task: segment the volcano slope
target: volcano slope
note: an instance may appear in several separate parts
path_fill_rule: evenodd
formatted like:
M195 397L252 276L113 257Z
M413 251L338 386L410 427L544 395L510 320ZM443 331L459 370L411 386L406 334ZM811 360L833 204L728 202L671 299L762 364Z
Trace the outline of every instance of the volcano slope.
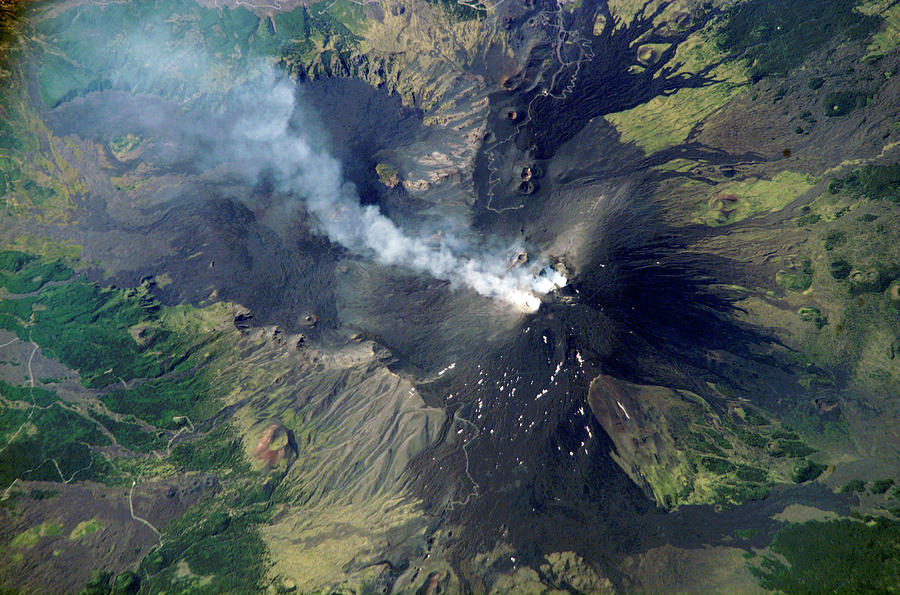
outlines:
M0 3L0 230L0 549L0 586L12 592L523 592L532 593L833 591L886 592L900 584L900 233L899 8L888 0L486 2L407 0L293 2L161 0L121 3L63 1ZM492 280L517 283L546 266L568 280L527 312L475 277L493 257Z

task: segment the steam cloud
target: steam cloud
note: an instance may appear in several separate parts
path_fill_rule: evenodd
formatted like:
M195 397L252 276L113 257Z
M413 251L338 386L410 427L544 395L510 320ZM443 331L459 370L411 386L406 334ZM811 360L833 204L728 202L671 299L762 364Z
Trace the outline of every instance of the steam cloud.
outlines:
M135 18L133 24L116 36L115 51L102 44L92 46L97 32L85 24L82 62L93 64L115 88L176 97L186 104L222 93L221 79L249 83L225 92L228 100L217 108L219 117L211 124L201 119L188 124L182 120L173 130L168 122L147 113L134 114L138 122L174 138L166 147L164 159L174 162L183 160L209 167L212 177L221 174L220 166L228 167L228 173L253 183L265 175L281 192L297 198L316 221L320 232L351 251L384 264L404 267L471 289L487 297L503 300L531 312L540 306L540 295L567 284L565 277L544 263L531 261L525 266L509 267L509 256L515 248L491 250L456 233L435 234L436 228L412 234L401 229L375 206L362 206L355 187L345 180L340 162L328 152L316 125L297 125L297 116L311 116L298 102L294 84L278 77L274 69L264 58L232 61L232 57L215 57L190 37L173 35L174 30L163 17ZM298 210L293 204L278 204L277 209L285 222Z
M331 240L358 254L372 258L380 264L404 267L469 288L484 296L505 301L525 311L536 311L541 302L537 294L545 294L566 284L566 278L553 268L540 263L510 269L507 251L474 250L454 234L425 234L414 236L403 231L375 206L361 204L355 186L345 180L340 162L329 153L313 132L299 129L292 121L298 108L295 88L289 81L277 81L273 74L263 87L244 99L242 112L235 121L231 134L235 154L243 156L236 164L248 177L264 172L273 179L279 189L301 199L308 212L314 216L321 231Z

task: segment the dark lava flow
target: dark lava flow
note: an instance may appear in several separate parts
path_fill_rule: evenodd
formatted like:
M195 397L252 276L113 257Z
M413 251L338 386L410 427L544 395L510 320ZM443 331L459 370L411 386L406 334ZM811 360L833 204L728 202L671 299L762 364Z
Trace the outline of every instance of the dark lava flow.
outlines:
M277 218L266 215L283 200L264 179L249 191L235 180L205 178L207 163L196 161L193 125L159 99L107 91L71 101L54 111L57 132L107 142L111 135L130 131L156 139L147 150L156 168L186 177L149 193L147 205L131 208L128 220L111 211L82 223L89 238L92 226L139 243L143 237L161 238L178 249L167 255L133 249L116 280L131 285L146 275L169 271L175 283L158 291L168 301L200 301L216 290L219 298L248 305L260 324L278 324L290 330L312 308L326 329L355 328L392 350L395 370L414 376L428 404L444 406L449 414L442 440L422 454L410 468L409 483L437 519L466 528L445 544L453 560L463 561L505 536L525 564L553 551L574 550L614 579L616 557L666 542L685 546L720 542L740 518L768 519L783 496L741 507L739 514L717 515L708 507L687 508L674 515L663 515L610 457L611 442L588 409L585 397L591 379L602 373L633 381L690 389L717 404L705 381L723 382L749 397L778 385L780 394L801 394L787 368L755 347L771 345L774 339L735 321L732 296L715 286L733 282L749 273L733 262L689 251L690 240L699 230L662 228L650 198L657 182L640 150L619 144L606 123L593 124L603 163L581 163L563 148L598 116L646 101L650 96L708 82L703 73L691 78L669 76L667 59L658 60L659 84L627 73L633 40L643 34L653 15L640 16L629 29L614 29L590 41L599 57L586 64L574 93L567 100L535 99L536 89L493 95L491 125L499 139L511 130L498 114L510 105L531 106L531 121L516 135L514 159L538 163L545 174L538 193L522 207L499 214L485 209L477 214L478 230L511 238L520 235L536 248L546 247L574 221L593 212L593 226L570 285L531 316L510 314L507 308L444 283L378 267L344 253L306 230L299 210L288 229L275 230ZM408 142L420 124L420 115L402 108L397 99L354 80L304 84L303 93L319 110L349 177L360 187L364 200L390 206L403 198L376 183L371 158L380 149ZM485 157L481 154L477 172L478 206L485 207ZM587 23L597 4L587 1L574 17ZM672 34L675 41L703 23L699 20ZM339 109L323 109L339 95ZM188 258L202 247L203 259ZM111 164L125 172L129 164Z
M706 385L706 381L723 382L753 398L752 388L763 393L795 385L788 372L772 359L756 355L751 346L771 343L772 339L733 321L731 300L710 287L713 279L727 280L731 263L686 252L675 234L645 238L646 227L635 227L628 208L607 215L601 228L617 241L596 246L592 261L557 298L509 332L501 346L469 340L467 357L443 378L419 387L423 393L443 394L450 416L469 420L448 426L445 441L422 455L412 468L412 483L429 504L432 513L467 528L447 545L452 557L461 562L490 546L502 535L514 545L519 563L537 562L548 552L573 550L600 566L605 576L616 577L615 558L667 542L686 547L720 542L741 522L771 515L772 502L745 506L740 513L722 519L706 506L704 512L663 515L608 455L614 447L589 410L585 399L590 381L601 372L639 383L653 383L692 390L716 406L718 398ZM452 319L454 326L478 328L482 323ZM642 210L639 195L633 197L635 210ZM702 530L690 526L702 518ZM710 359L714 350L725 355Z
M115 136L130 133L144 138L140 158L122 164L106 148L106 170L120 176L133 171L140 161L150 165L149 175L166 182L143 185L139 202L132 203L115 188L101 186L87 198L91 204L77 225L86 247L101 254L106 267L118 271L108 278L98 269L91 278L123 285L136 285L146 276L168 273L173 282L154 291L164 303L201 302L215 292L218 299L241 303L251 308L257 324L276 324L289 330L326 334L342 324L337 318L334 290L335 266L344 251L311 230L298 198L277 192L264 174L251 189L243 177L231 174L228 167L228 134L237 109L240 116L241 89L214 102L192 104L190 111L161 97L118 90L94 92L48 111L48 121L57 135L73 135L105 145ZM396 202L390 191L377 182L372 157L379 150L408 142L421 126L421 113L403 107L398 98L355 79L306 82L298 93L300 103L322 118L314 126L324 128L320 139L344 165L345 176L357 186L366 202ZM301 320L312 311L321 323L312 331ZM310 126L309 117L299 111L295 126ZM121 244L134 247L122 252Z
M589 0L581 4L566 20L565 27L578 34L589 42L593 58L582 61L570 92L562 100L552 97L562 95L563 82L548 90L549 94L533 92L521 99L529 105L530 121L522 129L516 141L519 148L532 150L536 158L548 158L563 143L584 127L592 118L628 109L644 103L657 96L671 94L680 89L709 85L716 81L709 75L719 64L706 65L701 71L687 75L678 72L680 65L675 59L678 46L693 33L704 28L716 14L716 9L690 15L686 13L677 22L660 29L653 21L672 4L671 0L657 3L646 2L628 25L616 20L605 1ZM630 69L637 62L636 43L645 44L668 44L667 48L650 63L645 62L637 72ZM595 15L600 15L607 24L599 35L592 35Z
M720 543L750 519L768 535L776 528L769 517L801 494L839 508L842 500L817 488L782 488L763 501L747 504L720 516L710 507L686 507L676 514L662 514L609 456L613 446L588 409L585 398L590 379L603 372L629 381L692 390L718 408L723 404L706 382L720 383L758 403L774 393L788 400L802 398L795 370L777 357L777 339L736 320L733 294L720 287L758 274L737 262L689 250L693 239L716 232L697 228L664 228L650 198L660 180L639 150L619 144L608 131L602 135L603 168L574 168L579 155L567 155L559 148L589 125L591 118L642 103L654 95L709 82L704 72L691 77L672 77L667 55L639 81L626 71L633 57L632 41L645 32L654 15L639 15L631 29L616 29L591 40L599 57L583 71L569 100L534 99L536 91L494 94L490 124L496 140L509 135L509 106L531 105L530 119L514 136L519 153L493 156L537 164L547 173L541 198L503 212L482 210L477 219L482 230L521 235L538 246L545 245L572 219L598 210L588 207L598 199L578 191L589 186L606 195L572 283L498 343L467 341L467 347L441 345L441 325L424 316L415 332L431 352L468 353L444 376L419 387L435 403L443 397L450 416L443 441L422 455L411 468L411 483L437 517L466 528L445 546L458 564L487 549L501 536L514 545L518 563L538 562L548 552L573 550L599 566L607 577L617 578L614 562L619 556L666 543L686 547ZM488 205L484 152L477 171L480 206ZM442 327L477 328L490 322L442 317ZM706 16L665 37L675 43L706 22ZM422 362L422 355L413 348L393 350L397 358ZM715 163L738 162L751 156L718 154ZM661 83L648 84L654 71L662 72Z

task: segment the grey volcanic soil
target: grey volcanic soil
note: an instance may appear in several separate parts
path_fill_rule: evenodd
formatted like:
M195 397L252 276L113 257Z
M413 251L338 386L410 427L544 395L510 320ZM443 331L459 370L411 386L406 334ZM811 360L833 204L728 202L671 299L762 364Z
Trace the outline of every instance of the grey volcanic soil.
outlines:
M518 141L504 159L538 162L545 176L527 207L501 212L479 210L478 230L506 237L520 236L540 249L580 221L591 221L590 239L571 254L574 276L570 285L530 317L443 282L380 267L351 256L308 231L303 212L263 179L252 188L215 170L216 146L198 160L193 130L224 125L212 106L198 106L185 115L161 99L104 91L70 102L53 111L54 130L106 143L113 135L131 132L152 139L142 157L165 183L141 192L141 204L130 204L113 188L94 197L96 207L79 225L87 259L98 258L105 267L94 276L130 286L146 276L169 274L173 283L156 289L163 301L199 303L208 298L232 300L250 308L257 322L297 330L308 313L320 317L314 338L327 342L359 331L390 349L394 369L415 379L428 404L446 407L449 419L466 419L463 441L440 440L413 464L412 484L434 517L466 527L442 546L457 561L505 536L528 562L552 551L574 550L613 576L616 557L663 543L686 545L718 543L750 517L761 521L801 494L834 505L837 499L808 488L784 492L725 517L703 507L663 516L609 456L612 444L585 406L589 381L600 372L639 382L658 383L707 393L706 380L725 380L736 386L779 386L783 395L795 390L790 370L753 353L749 346L772 341L757 330L733 323L731 297L711 289L710 279L725 284L745 273L735 263L687 251L690 235L708 231L661 228L651 200L656 184L637 149L619 144L605 123L589 124L582 117L610 108L578 101L554 103L554 118L570 127L529 132L542 148ZM365 202L376 203L401 223L413 217L416 207L402 191L385 189L374 177L375 153L411 142L421 124L419 114L401 107L399 99L355 81L334 80L304 85L300 94L321 114L333 148ZM530 102L530 92L493 97L491 124L498 139L510 133L501 110ZM583 97L593 97L616 73L600 71L585 79ZM712 369L704 354L711 349L728 351L734 358ZM483 154L476 180L480 207L486 205ZM124 174L137 164L117 162L110 153L108 166ZM601 160L585 163L583 153L602 154ZM530 126L539 128L545 116L539 114Z
M95 256L104 266L93 276L124 285L136 285L143 277L167 273L173 282L157 289L158 296L167 303L199 302L212 296L250 306L257 321L297 329L306 315L315 312L323 328L338 326L332 293L334 270L339 251L304 226L304 215L295 198L278 194L264 178L251 188L238 178L230 176L216 144L210 144L211 130L227 130L228 104L195 107L189 112L159 97L106 90L67 102L51 112L48 119L57 135L73 135L104 144L117 135L129 133L146 138L140 159L122 164L107 152L107 167L117 174L136 173L137 161L149 162L153 183L140 188L140 202L125 201L115 187L94 191L76 234L84 239L86 260ZM402 107L398 98L376 90L358 80L340 79L307 83L300 89L300 101L321 116L332 153L342 161L347 177L356 184L364 201L397 204L399 191L388 190L375 178L373 155L380 150L410 141L422 123L419 113ZM232 142L223 132L220 144Z

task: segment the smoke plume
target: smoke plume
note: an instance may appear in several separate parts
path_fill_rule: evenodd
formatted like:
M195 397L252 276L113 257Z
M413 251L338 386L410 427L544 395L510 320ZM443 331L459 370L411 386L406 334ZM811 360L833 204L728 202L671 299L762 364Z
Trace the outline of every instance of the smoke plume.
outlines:
M465 286L484 296L505 301L527 311L536 311L540 304L539 294L544 294L567 284L564 276L542 263L511 267L509 257L516 249L492 252L474 247L454 234L419 233L415 236L405 232L373 205L362 205L355 186L344 178L340 162L329 153L313 125L296 124L298 111L308 119L310 111L299 105L294 84L271 76L244 99L230 134L235 163L246 176L265 174L274 181L278 189L296 198L315 219L320 232L352 252L372 259L383 265L403 267L447 281L456 286Z
M223 52L215 35L207 37L186 34L177 21L144 9L141 3L116 4L116 36L97 31L98 15L82 20L76 15L67 21L67 45L78 55L78 62L93 69L100 87L161 95L182 105L178 123L153 120L153 114L137 114L131 125L160 130L172 140L160 152L161 159L173 163L191 163L208 176L235 176L251 184L263 177L306 209L322 234L353 252L386 265L403 267L469 288L485 296L508 302L528 311L536 310L541 302L538 296L565 284L565 277L535 259L511 268L509 259L519 246L489 249L460 226L461 232L432 229L405 232L375 206L362 205L355 187L346 181L340 162L330 154L313 112L298 103L296 85L276 75L271 56L244 56L243 51ZM285 223L297 212L294 203L276 205ZM211 105L219 112L210 121L200 112ZM199 114L192 121L184 122L193 113ZM225 102L215 105L223 95Z

